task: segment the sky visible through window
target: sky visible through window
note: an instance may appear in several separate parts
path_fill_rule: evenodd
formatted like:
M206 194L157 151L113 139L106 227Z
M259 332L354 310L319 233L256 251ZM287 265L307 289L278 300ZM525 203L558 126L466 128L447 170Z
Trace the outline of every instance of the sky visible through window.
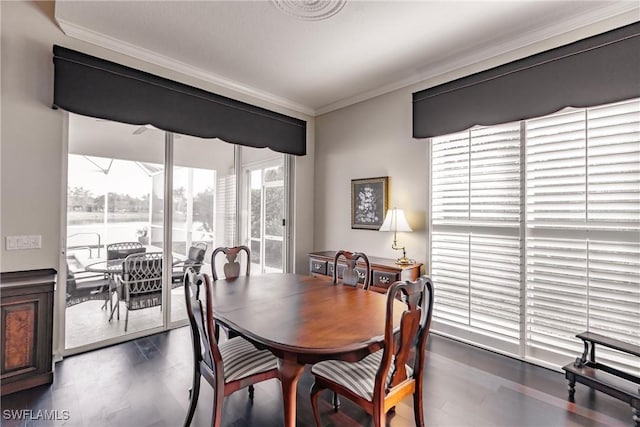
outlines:
M158 171L162 171L162 165L152 165L142 164L132 161L77 155L69 155L69 161L68 188L82 187L91 191L96 195L103 194L106 186L110 192L137 197L150 193L150 187L149 172L144 170L146 166L154 166ZM212 178L212 170L194 169L193 192L199 193L214 185ZM182 181L179 177L174 184L175 188L186 185L186 181ZM178 170L188 168L175 167ZM106 175L104 171L109 171Z

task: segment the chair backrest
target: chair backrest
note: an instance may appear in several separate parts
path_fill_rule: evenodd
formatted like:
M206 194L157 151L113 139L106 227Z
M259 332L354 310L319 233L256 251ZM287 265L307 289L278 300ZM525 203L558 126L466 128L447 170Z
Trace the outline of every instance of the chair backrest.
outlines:
M126 285L126 291L127 295L135 295L161 292L162 288L162 252L136 253L127 256L123 262L123 267L122 280Z
M192 246L200 248L205 250L208 248L208 244L204 242L200 241L198 242L196 242L192 243Z
M193 268L188 267L184 276L185 299L188 318L190 322L195 365L204 364L209 371L209 375L213 377L218 386L224 387L224 375L222 359L214 333L213 313L212 309L213 305L213 299L211 291L211 284L208 276L204 273L200 274L196 273ZM206 312L204 311L200 295L203 291L205 293L206 303Z
M338 262L340 258L344 258L346 266L342 272L342 282L343 284L357 287L359 282L360 274L356 269L357 260L361 258L364 262L365 270L364 274L363 289L368 290L370 285L371 275L371 270L368 258L364 253L358 252L351 252L343 250L338 250L334 257L333 280L334 285L338 283Z
M376 376L374 392L380 392L385 395L408 378L412 378L416 381L421 381L424 364L424 353L430 327L433 307L433 287L431 279L425 275L414 281L399 281L392 284L387 293L384 346L382 361ZM398 303L402 303L403 307L399 330L394 331L394 312ZM414 359L409 372L406 367L412 354Z
M184 272L189 267L193 267L196 273L199 273L203 263L207 247L206 248L206 244L203 248L200 243L195 245L189 248L187 260L185 260L183 270Z
M123 259L132 254L138 253L142 253L146 252L146 248L142 244L138 242L118 242L107 245L106 249L107 251L107 260L119 259Z
M234 247L219 247L214 250L211 257L211 264L213 279L217 281L220 277L217 272L216 263L216 256L220 253L225 254L227 261L224 265L223 270L225 279L234 279L240 276L241 266L237 259L238 254L243 251L246 253L246 270L245 275L250 275L250 249L246 246L236 246Z

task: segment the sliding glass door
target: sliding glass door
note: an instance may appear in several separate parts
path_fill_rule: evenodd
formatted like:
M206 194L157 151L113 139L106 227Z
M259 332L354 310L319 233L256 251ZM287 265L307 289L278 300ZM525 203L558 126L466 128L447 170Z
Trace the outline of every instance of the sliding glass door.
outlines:
M116 263L114 259L133 252L161 253L164 245L164 170L163 166L164 148L164 132L74 115L70 115L67 187L67 217L65 257L66 275L65 348L88 348L100 342L108 342L143 331L161 328L163 324L161 299L153 302L154 307L130 312L126 331L124 325L127 314L126 296L122 283L122 262Z
M264 149L242 148L222 141L166 133L149 126L134 126L69 114L68 186L65 196L67 208L63 265L67 272L64 324L65 350L67 354L100 347L187 323L182 285L185 269L190 266L211 275L211 254L216 247L243 244L252 248L252 274L287 270L287 235L286 230L288 182L286 156ZM153 267L158 287L145 298L139 295L137 301L128 287L124 261L133 252L156 253L157 261L144 261ZM119 246L119 252L114 252L114 244Z

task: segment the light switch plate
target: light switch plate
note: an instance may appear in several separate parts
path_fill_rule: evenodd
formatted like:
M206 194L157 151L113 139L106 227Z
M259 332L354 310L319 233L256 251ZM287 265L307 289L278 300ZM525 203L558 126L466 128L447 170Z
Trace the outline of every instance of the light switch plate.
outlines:
M41 235L20 235L18 236L6 236L6 244L5 246L6 250L13 250L36 249L41 249L42 237Z

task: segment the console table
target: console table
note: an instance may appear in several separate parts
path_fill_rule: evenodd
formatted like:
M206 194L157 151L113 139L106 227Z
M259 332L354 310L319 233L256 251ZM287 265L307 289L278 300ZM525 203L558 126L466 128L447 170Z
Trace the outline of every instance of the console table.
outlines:
M0 273L0 290L2 294L0 306L1 327L0 354L0 394L4 395L40 385L53 382L52 351L53 309L53 295L56 279L56 271L51 268L38 270Z
M384 293L393 282L400 280L416 280L420 275L420 270L423 263L417 263L406 265L397 265L393 259L374 257L367 255L370 263L371 273L370 289L375 291ZM334 256L337 251L322 251L309 253L309 273L314 276L324 277L332 281L334 269ZM363 267L355 267L361 277L359 282L364 282L364 263L359 263ZM342 270L344 269L344 265L339 262L338 267L338 277L341 277Z

